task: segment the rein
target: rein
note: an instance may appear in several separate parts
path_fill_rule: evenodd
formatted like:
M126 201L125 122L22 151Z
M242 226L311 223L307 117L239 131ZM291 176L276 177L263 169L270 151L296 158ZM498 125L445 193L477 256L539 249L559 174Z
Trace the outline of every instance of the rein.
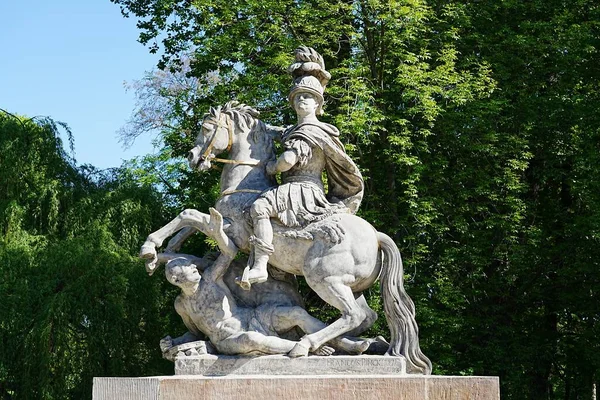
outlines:
M220 196L221 198L223 197L237 193L254 193L259 194L263 192L262 190L248 189L235 189L231 190L227 190L222 192Z
M215 142L216 141L218 128L221 127L227 128L228 134L228 145L225 151L229 151L231 149L233 142L233 123L231 118L227 118L227 115L223 114L223 118L219 118L219 120L209 143L207 147L203 153L200 159L206 159L210 155ZM260 161L246 161L236 160L217 158L216 157L209 160L212 162L217 162L227 164L242 165L255 166L259 165ZM222 119L227 119L227 124L223 124Z

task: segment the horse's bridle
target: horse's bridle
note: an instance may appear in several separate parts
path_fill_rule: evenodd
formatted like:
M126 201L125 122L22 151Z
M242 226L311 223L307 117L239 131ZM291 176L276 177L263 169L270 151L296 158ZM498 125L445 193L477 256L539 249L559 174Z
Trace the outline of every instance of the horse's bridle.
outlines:
M202 154L200 159L204 160L210 155L215 142L216 141L218 128L221 127L227 128L228 132L228 145L225 151L229 151L231 149L233 141L233 125L232 118L227 118L227 114L222 114L218 121L210 141L206 148ZM257 166L261 161L245 161L217 158L216 157L209 160L212 162L218 162L226 164ZM227 119L227 124L223 124L223 119Z

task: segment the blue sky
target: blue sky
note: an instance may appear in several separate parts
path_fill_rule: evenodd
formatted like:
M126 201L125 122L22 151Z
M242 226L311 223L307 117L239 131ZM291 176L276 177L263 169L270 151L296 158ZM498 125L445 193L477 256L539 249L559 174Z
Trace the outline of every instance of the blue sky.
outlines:
M56 120L66 122L72 129L75 139L75 153L78 164L88 163L100 168L120 166L123 160L152 152L152 135L141 136L130 149L125 150L118 140L117 132L127 121L134 107L135 99L133 92L126 92L122 83L142 78L145 72L154 68L160 56L149 54L147 48L137 42L138 33L134 19L122 17L118 6L107 0L0 0L0 108L16 114L30 116L49 116Z

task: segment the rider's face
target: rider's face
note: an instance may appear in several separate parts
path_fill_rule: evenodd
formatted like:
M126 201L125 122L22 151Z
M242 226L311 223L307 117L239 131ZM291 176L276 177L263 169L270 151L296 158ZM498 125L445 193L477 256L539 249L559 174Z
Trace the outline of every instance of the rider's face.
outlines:
M318 107L318 102L316 96L310 93L306 92L302 92L297 94L294 98L294 108L296 112L299 116L305 116L315 114Z

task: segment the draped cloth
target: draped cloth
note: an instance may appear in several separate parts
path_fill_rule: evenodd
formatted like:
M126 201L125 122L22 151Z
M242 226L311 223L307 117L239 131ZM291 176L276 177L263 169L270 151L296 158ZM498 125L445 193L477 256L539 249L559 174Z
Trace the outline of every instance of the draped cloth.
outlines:
M255 202L252 209L256 216L275 217L286 227L303 227L338 213L355 213L360 205L364 190L364 184L359 169L345 152L343 145L338 138L339 132L333 125L318 122L306 123L293 126L285 131L282 139L287 150L293 150L298 156L298 162L295 167L282 174L282 184L277 187L266 190ZM328 191L326 195L323 183L317 165L324 165L327 176ZM312 151L313 148L320 148L319 156ZM313 157L324 157L318 160Z
M327 200L323 190L323 184L319 185L312 182L286 182L264 193L260 196L267 200L274 211L270 214L276 216L283 225L289 227L303 227L309 224L323 219L336 213L348 213L347 207L341 202L332 203Z
M330 203L337 203L341 201L353 215L358 210L364 194L364 182L361 174L358 168L351 158L346 154L344 147L339 138L339 131L335 126L317 121L313 122L305 123L293 126L286 131L283 136L284 143L295 139L303 140L314 146L319 147L323 152L326 158L326 167L328 190L326 197Z

